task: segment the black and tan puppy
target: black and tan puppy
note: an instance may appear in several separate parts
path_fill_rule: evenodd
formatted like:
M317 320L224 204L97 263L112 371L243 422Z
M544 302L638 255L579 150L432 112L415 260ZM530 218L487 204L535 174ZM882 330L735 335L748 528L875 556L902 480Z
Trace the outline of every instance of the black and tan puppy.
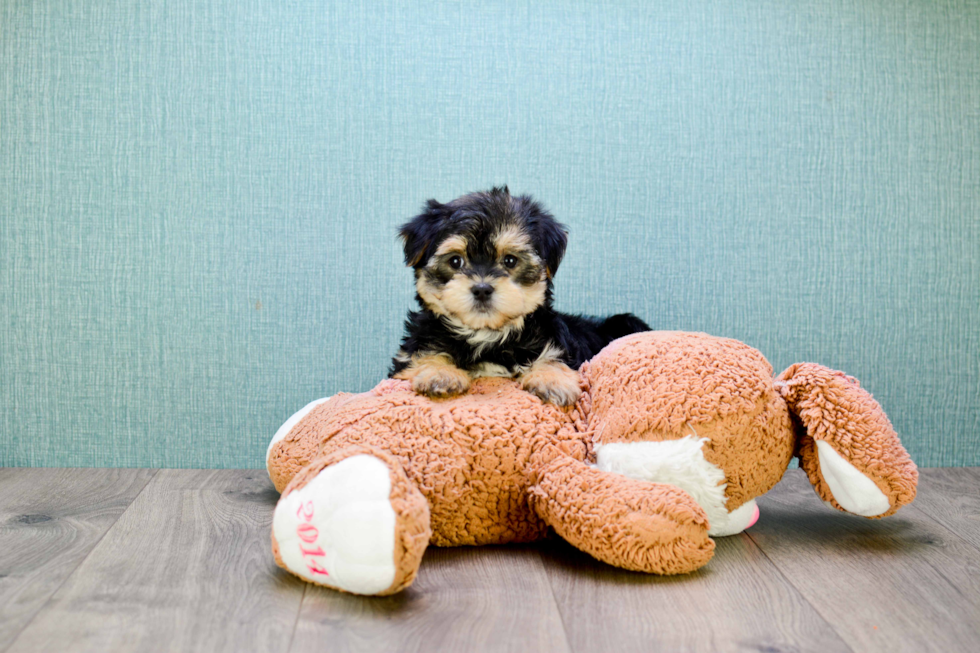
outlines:
M574 403L580 395L577 367L616 337L650 329L642 320L628 313L602 318L562 314L552 309L553 277L563 257L567 240L566 229L528 196L511 196L506 187L467 195L445 204L430 199L422 213L401 227L406 264L414 268L419 311L410 312L406 322L407 334L392 364L391 377L412 380L415 391L431 396L443 397L466 392L472 378L483 376L518 376L524 388L546 401L564 406Z

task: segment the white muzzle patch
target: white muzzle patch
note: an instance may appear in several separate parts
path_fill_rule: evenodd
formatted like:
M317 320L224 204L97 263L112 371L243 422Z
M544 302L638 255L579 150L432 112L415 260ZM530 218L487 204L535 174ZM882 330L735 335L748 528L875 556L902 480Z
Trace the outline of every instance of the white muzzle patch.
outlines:
M700 505L707 515L709 522L709 536L725 536L739 533L753 523L756 513L756 505L754 500L747 502L731 513L726 508L727 498L725 494L726 482L723 470L705 459L702 448L707 439L692 435L676 440L652 442L596 444L596 469L616 473L640 480L673 485L685 491Z

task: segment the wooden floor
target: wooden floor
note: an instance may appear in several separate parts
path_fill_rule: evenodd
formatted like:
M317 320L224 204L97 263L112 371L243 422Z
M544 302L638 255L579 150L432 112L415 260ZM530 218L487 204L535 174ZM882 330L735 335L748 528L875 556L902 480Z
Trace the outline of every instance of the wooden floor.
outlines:
M761 521L744 534L719 540L716 555L705 569L685 577L663 578L622 571L599 563L557 540L534 546L428 549L416 583L397 597L359 598L306 584L275 567L270 550L270 522L277 495L262 470L183 470L0 469L0 651L422 651L851 651L980 651L980 468L922 469L919 498L891 519L872 521L836 513L820 502L797 469L760 501Z

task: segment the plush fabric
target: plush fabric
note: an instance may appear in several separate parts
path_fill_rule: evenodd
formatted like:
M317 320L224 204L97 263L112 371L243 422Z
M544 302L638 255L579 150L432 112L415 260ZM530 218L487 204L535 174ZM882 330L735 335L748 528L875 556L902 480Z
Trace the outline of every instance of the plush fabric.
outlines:
M878 517L893 514L897 508L915 497L917 476L914 464L898 440L880 435L894 432L890 421L870 394L863 390L854 378L818 365L805 363L793 365L779 376L777 387L806 429L798 444L801 465L821 498L840 508L821 474L816 447L817 440L831 443L835 451L874 482L885 495L897 497L890 508ZM898 469L902 473L889 473Z
M776 379L762 354L740 342L696 333L646 332L616 340L580 369L583 394L577 403L565 409L544 403L509 379L480 377L463 396L438 401L413 393L409 381L385 380L368 393L342 395L310 405L288 422L271 444L267 461L270 477L283 496L305 487L324 468L353 455L372 454L391 469L392 505L398 514L396 578L381 594L402 590L413 578L426 543L448 546L535 541L550 530L599 559L627 569L664 574L686 573L707 564L714 549L708 513L695 497L719 497L724 507L710 506L727 535L743 530L757 518L752 501L778 482L795 452L820 496L843 511L832 495L835 486L847 505L866 505L863 496L883 497L885 510L871 516L889 515L914 498L918 473L878 403L849 377L815 364L794 365ZM634 478L595 467L595 449L615 445L619 468L632 475L629 453L647 457ZM815 440L833 448L833 482L824 482ZM305 575L302 568L283 566L311 581L355 592L335 577ZM657 455L687 458L658 466ZM274 550L281 538L273 527ZM676 442L682 447L656 446Z

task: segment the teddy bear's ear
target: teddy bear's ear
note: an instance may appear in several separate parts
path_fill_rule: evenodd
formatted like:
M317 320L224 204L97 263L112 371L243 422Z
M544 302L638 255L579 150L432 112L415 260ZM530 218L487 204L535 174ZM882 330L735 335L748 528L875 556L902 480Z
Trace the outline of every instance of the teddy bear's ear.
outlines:
M433 248L437 244L449 218L449 211L447 207L434 199L429 199L421 213L399 228L399 236L403 239L405 262L408 267L417 267L425 264L433 253Z
M826 502L837 509L871 518L888 516L915 498L918 475L916 466L902 445L890 422L878 402L851 377L817 364L801 363L789 367L776 379L776 386L798 423L797 455L817 493Z

